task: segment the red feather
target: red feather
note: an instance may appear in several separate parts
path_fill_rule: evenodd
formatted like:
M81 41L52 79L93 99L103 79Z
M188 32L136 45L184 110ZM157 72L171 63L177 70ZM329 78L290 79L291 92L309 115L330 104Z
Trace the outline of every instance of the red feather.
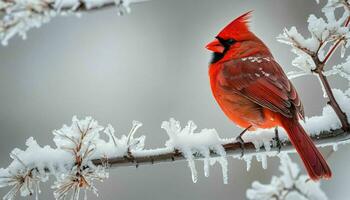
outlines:
M234 20L219 33L217 39L207 45L207 48L215 52L215 58L210 65L209 72L211 88L214 96L220 107L230 120L243 128L251 126L251 130L259 128L272 128L278 126L283 127L287 132L291 142L294 146L302 159L311 179L316 180L323 178L330 178L332 173L326 162L298 121L299 119L304 117L304 113L302 104L296 90L270 52L266 45L250 31L247 24L250 17L250 11Z
M229 24L224 28L222 30L217 36L225 39L228 38L233 38L240 37L238 36L243 34L241 33L249 32L249 25L248 27L249 20L253 11L249 11L244 14L240 16L235 19Z

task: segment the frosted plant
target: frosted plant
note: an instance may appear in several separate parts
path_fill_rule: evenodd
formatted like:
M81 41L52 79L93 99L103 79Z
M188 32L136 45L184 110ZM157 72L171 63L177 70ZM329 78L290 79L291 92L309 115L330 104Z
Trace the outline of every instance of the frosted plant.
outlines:
M54 184L52 187L57 190L54 193L55 198L58 200L65 199L71 192L71 198L69 199L75 200L79 199L80 194L80 190L84 189L84 199L87 199L86 195L87 195L86 191L89 190L93 192L94 194L98 196L97 189L94 185L93 182L97 180L101 182L108 177L108 173L106 171L106 166L95 166L92 164L88 165L83 166L85 167L80 167L76 166L71 170L69 174L62 174Z
M53 131L56 148L48 146L40 147L33 138L29 138L26 143L27 149L23 151L16 148L10 154L14 161L5 169L0 169L0 187L5 187L10 186L13 188L2 198L6 200L13 200L19 192L21 196L26 196L40 193L39 183L47 181L50 175L55 176L57 179L52 187L55 191L54 194L55 198L59 200L69 198L73 200L77 200L81 197L80 192L83 190L85 194L83 199L86 199L86 191L89 190L97 195L97 189L94 185L94 181L102 181L108 177L107 169L108 165L108 158L112 156L132 156L133 152L142 151L144 146L145 136L134 137L135 132L142 124L134 120L133 126L128 135L122 135L121 138L117 138L114 133L114 129L110 124L105 128L99 125L98 122L90 117L80 120L74 116L70 126L64 125L61 129ZM107 141L100 138L101 134L106 134L108 138ZM97 166L92 161L99 161Z
M18 162L22 165L22 168L17 170L16 172L12 172L11 170L7 169L0 169L0 175L1 173L0 182L0 187L8 186L12 186L12 189L2 198L5 200L13 200L19 192L21 196L26 196L35 194L38 200L38 195L41 191L38 183L47 181L47 177L44 173L40 173L37 169L29 169L14 152L10 154L12 159L16 160Z
M255 181L252 184L252 188L247 190L246 195L249 200L327 200L327 197L320 187L320 182L316 182L309 180L307 175L301 175L300 170L297 164L292 162L290 158L287 154L281 154L280 157L280 164L279 168L282 173L282 175L278 177L274 176L272 178L270 184L263 184L259 182Z
M305 37L294 27L284 30L284 32L277 37L278 41L292 46L292 50L297 56L292 62L292 64L300 69L299 71L289 73L289 78L293 78L308 74L314 74L318 76L323 89L324 97L329 99L328 104L333 108L341 122L343 130L350 130L350 125L346 116L339 106L334 96L327 79L326 75L333 74L337 74L349 80L348 72L348 68L345 64L334 66L331 71L326 72L325 67L326 63L334 53L338 46L341 46L341 57L344 57L346 48L350 47L348 42L350 34L349 30L350 18L350 5L349 0L328 0L327 4L323 7L322 11L326 18L319 18L312 14L308 17L308 30L311 36L309 37ZM340 17L336 17L336 9L342 9L343 11Z
M338 20L335 16L335 12L336 6L328 6L324 7L323 11L325 15L325 19L323 18L319 18L312 14L307 21L308 23L308 29L311 35L311 37L306 38L298 32L298 30L294 26L289 29L284 29L284 32L277 37L278 41L285 43L292 46L292 52L298 56L292 61L292 64L302 70L302 72L294 72L288 74L293 78L299 75L307 74L311 74L316 68L316 64L314 61L314 56L321 60L328 59L324 52L324 48L330 43L339 40L342 44L343 47L342 56L348 46L349 33L348 28L343 25L348 23L349 12L346 8L342 15ZM339 5L337 4L331 4L334 5Z
M29 138L26 143L28 149L24 150L16 149L12 151L11 156L14 161L5 169L0 169L0 187L11 187L10 191L4 196L4 200L13 200L17 194L24 196L40 193L39 183L47 181L49 177L53 175L57 179L52 187L56 199L66 199L77 200L82 196L86 197L86 192L90 191L97 195L97 189L94 184L95 181L102 181L108 177L107 167L120 165L129 166L139 166L139 164L152 163L159 161L168 161L186 158L191 171L193 181L196 182L198 176L194 160L199 159L204 162L204 175L209 177L209 166L217 162L221 165L224 183L228 183L227 170L227 154L233 155L233 157L242 159L247 162L247 169L250 168L251 159L255 156L262 164L263 168L267 167L266 156L276 156L277 152L273 147L271 139L274 133L270 130L259 130L249 133L244 139L247 145L248 154L241 157L240 145L236 142L235 138L221 139L214 129L204 129L197 132L195 124L190 120L183 129L178 121L171 119L162 123L162 128L166 130L169 138L164 147L155 149L144 149L145 136L134 137L141 124L135 120L129 134L116 137L114 128L110 125L103 127L90 117L80 120L74 116L71 125L65 125L60 129L53 131L56 148L48 146L40 147L33 138ZM336 150L339 144L349 143L349 138L343 138L331 143L330 137L341 137L345 134L332 135L332 130L339 130L339 122L333 110L329 106L324 109L322 116L316 116L306 119L305 129L315 138L315 133L326 139L317 141L323 146L332 146ZM275 194L280 186L291 188L280 178L289 176L285 175L278 178L273 178L272 183L273 187L268 187L255 182L250 193L254 194L258 191L259 195L266 195L266 191ZM335 96L340 105L349 105L350 101L349 95L339 90L333 90ZM294 177L299 185L303 185L304 176L294 176L294 172L288 175ZM293 151L290 144L286 143L287 147L284 151ZM344 112L350 113L350 106L344 106ZM294 191L290 191L287 196L296 195ZM307 195L309 190L303 191L304 186L300 191ZM105 135L108 139L102 139L100 135Z
M79 199L80 189L90 190L97 195L97 189L93 186L93 181L96 180L102 181L108 177L108 173L105 171L106 167L98 166L100 167L95 167L91 162L91 157L96 145L99 141L99 132L103 130L104 128L98 125L97 121L92 119L91 117L88 117L83 120L79 120L75 117L73 117L73 125L69 127L65 126L59 130L53 132L55 136L54 141L57 147L66 151L73 155L75 164L70 171L59 175L58 178L53 187L57 189L54 193L55 198L59 200L65 199L68 194L71 193L71 200L75 200Z
M222 145L222 142L219 137L217 133L214 129L203 129L197 133L194 132L197 127L193 121L189 121L186 126L182 129L179 122L172 118L168 121L164 121L161 127L165 129L170 139L166 142L166 146L173 149L180 150L188 162L188 165L191 171L192 177L193 182L197 182L197 171L195 165L194 158L194 154L198 154L204 157L203 159L204 165L204 172L205 176L209 177L209 164L213 165L217 161L219 162L222 168L223 176L223 181L226 185L228 181L227 172L227 164L226 153ZM219 155L219 158L210 158L210 151L214 151L215 153Z
M339 75L344 78L348 80L350 85L350 57L349 55L346 59L346 61L338 65L333 66L332 69L329 70L324 72L324 73L326 76L335 75Z
M145 136L138 138L134 138L134 135L138 128L142 125L140 122L134 121L131 130L127 136L123 135L121 139L118 139L114 134L114 130L112 126L108 125L106 129L99 125L96 120L94 120L90 117L88 117L83 120L79 120L75 117L73 117L73 124L70 126L64 126L59 130L54 131L55 136L54 141L59 148L69 152L74 156L75 160L73 168L67 173L62 173L58 178L53 187L56 191L54 193L55 198L59 200L64 199L71 193L71 200L75 200L79 199L81 189L85 189L85 200L86 198L86 190L91 190L94 194L98 195L97 188L93 185L93 181L102 181L108 177L108 173L106 172L107 164L96 166L91 162L92 158L97 147L101 149L109 147L105 144L107 143L99 138L101 130L110 137L108 143L113 143L113 147L118 150L120 154L131 156L133 150L143 150ZM108 162L107 154L102 154L101 156L105 157Z
M39 28L42 24L47 23L54 17L61 15L61 16L74 15L80 16L82 12L92 9L96 9L102 7L112 6L114 3L119 15L123 15L130 12L130 4L145 1L145 0L70 0L4 0L0 0L0 40L3 45L7 45L9 39L18 34L24 39L26 39L26 32L34 27Z

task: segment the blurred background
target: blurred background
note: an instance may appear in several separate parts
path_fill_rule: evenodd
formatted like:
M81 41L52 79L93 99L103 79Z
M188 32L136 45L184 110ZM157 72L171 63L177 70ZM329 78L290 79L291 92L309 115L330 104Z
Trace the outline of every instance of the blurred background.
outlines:
M221 137L233 137L241 131L225 117L216 104L211 94L207 73L210 54L204 47L230 21L246 11L254 10L251 24L251 28L270 48L272 52L285 71L292 71L291 61L294 57L289 47L276 41L276 37L285 27L296 26L301 32L306 33L306 19L311 12L321 16L321 5L317 5L315 1L296 0L292 1L271 0L267 1L255 0L244 1L232 0L155 0L132 6L132 13L118 18L115 8L84 14L82 18L70 17L58 17L41 28L30 30L26 42L19 38L12 39L7 47L0 46L0 167L5 167L10 163L9 152L16 147L24 149L26 139L32 135L42 145L53 145L51 131L59 128L65 123L70 124L73 114L81 117L92 116L103 125L112 124L120 135L128 132L134 119L145 123L138 133L147 135L147 148L162 147L167 139L167 135L160 127L162 121L173 117L185 124L189 120L193 120L201 128L216 128ZM229 184L224 186L219 165L212 166L210 177L206 179L202 173L202 162L197 162L197 168L200 172L198 183L193 184L186 162L166 163L153 166L142 166L138 168L119 168L111 171L110 178L98 186L100 195L99 199L110 200L114 199L175 200L210 200L214 199L227 200L238 200L245 199L245 193L255 179L267 184L273 175L279 175L278 166L279 158L268 158L268 170L263 170L260 163L254 160L251 170L247 173L244 161L229 159ZM342 147L328 159L334 173L334 179L322 182L322 187L330 199L340 200L349 198L350 160L348 156L350 145ZM292 80L304 103L306 115L310 116L320 114L325 103L317 77L308 76ZM52 190L46 184L42 189L41 199L53 199ZM332 87L345 88L348 83L334 77L331 81ZM0 197L7 192L9 188L0 190ZM94 195L89 194L89 199L98 199ZM293 156L294 161L299 162L299 157ZM326 154L331 149L322 149Z

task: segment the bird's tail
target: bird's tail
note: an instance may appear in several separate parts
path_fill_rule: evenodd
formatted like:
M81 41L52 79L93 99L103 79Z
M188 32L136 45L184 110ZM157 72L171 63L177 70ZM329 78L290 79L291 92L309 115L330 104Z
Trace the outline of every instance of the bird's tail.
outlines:
M297 151L300 156L309 175L312 180L327 179L331 178L332 173L327 163L320 152L318 150L311 139L300 124L296 119L289 118L285 118L282 120L282 126L286 131L288 135L291 142Z

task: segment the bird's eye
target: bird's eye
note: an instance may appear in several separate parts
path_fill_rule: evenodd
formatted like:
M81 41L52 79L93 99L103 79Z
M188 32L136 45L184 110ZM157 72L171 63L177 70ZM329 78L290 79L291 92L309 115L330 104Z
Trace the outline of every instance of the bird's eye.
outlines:
M226 44L230 45L234 44L235 40L233 39L228 39L224 42L226 42Z
M231 39L224 39L220 37L216 37L222 45L226 48L232 45L236 42L236 40L229 38Z

